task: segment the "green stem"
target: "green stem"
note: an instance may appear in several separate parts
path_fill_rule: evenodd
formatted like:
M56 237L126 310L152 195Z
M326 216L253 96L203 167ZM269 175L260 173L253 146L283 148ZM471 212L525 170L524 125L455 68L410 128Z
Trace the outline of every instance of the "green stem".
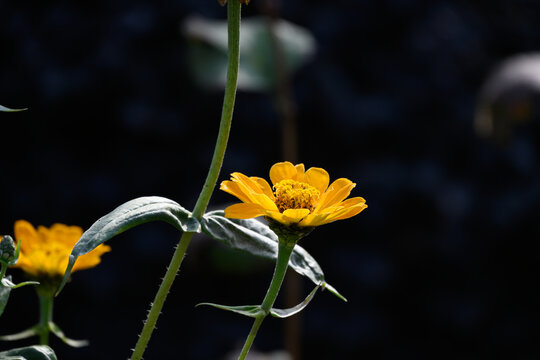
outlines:
M226 85L219 132L210 168L206 179L192 214L196 218L200 220L205 212L216 184L223 161L230 131L236 94L239 62L240 56L239 46L241 11L241 5L239 1L234 0L228 2L228 41L229 55ZM194 234L193 232L184 232L174 253L168 268L152 304L142 331L130 360L140 360L147 346L164 303L180 267L186 251Z
M41 292L38 292L39 301L40 305L40 316L39 327L40 345L49 345L49 332L50 334L49 326L49 322L52 322L53 310L53 296L50 294L45 294Z
M156 323L169 291L173 283L181 264L187 248L194 234L193 232L184 232L180 240L179 244L176 248L168 268L152 304L142 331L131 357L131 360L137 360L141 359L155 327Z
M240 34L241 12L241 5L239 1L235 0L230 0L228 4L228 62L227 77L219 133L214 152L210 168L202 190L193 211L193 216L198 219L202 217L208 205L220 172L229 136L234 107L236 96L238 72L240 57Z
M264 314L256 318L240 354L238 360L244 360L249 351L259 329L265 317L269 314L270 310L274 303L279 292L288 267L289 260L295 244L282 241L279 241L278 255L274 274L266 295L262 303L261 307L264 311Z
M0 272L0 279L1 281L4 277L6 273L8 266L2 262L0 262L1 267Z

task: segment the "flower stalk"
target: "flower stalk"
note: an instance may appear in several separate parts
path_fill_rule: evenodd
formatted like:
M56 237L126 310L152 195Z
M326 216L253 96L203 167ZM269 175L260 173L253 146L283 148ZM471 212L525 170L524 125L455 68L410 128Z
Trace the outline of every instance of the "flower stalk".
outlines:
M230 131L236 95L240 50L239 45L240 37L241 3L237 1L228 1L228 64L226 84L220 126L213 157L207 177L193 211L191 215L200 221L205 212L218 179L226 149ZM151 336L164 303L180 267L186 251L193 237L194 232L184 232L174 253L166 273L157 292L132 355L130 360L141 360Z
M256 317L249 334L246 339L245 343L239 356L238 360L244 360L248 353L252 345L258 331L262 323L270 311L277 297L287 270L289 261L296 242L283 241L280 237L278 248L278 254L274 273L266 295L261 305L261 308L264 312L260 316Z
M38 294L40 307L40 319L38 327L40 342L41 345L49 345L49 336L50 332L49 323L52 322L53 310L53 295L50 293L48 293L38 290Z

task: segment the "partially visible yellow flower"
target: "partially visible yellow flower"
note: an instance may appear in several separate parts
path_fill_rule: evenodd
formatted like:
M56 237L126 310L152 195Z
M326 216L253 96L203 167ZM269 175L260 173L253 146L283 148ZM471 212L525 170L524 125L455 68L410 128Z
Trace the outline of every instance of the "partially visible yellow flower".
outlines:
M289 162L280 162L272 166L270 170L270 178L273 184L272 188L265 179L257 177L250 177L237 172L231 174L231 180L221 182L220 189L233 195L240 199L243 203L234 204L225 209L225 216L229 218L244 219L260 216L265 216L285 225L293 225L301 227L313 227L355 216L367 207L363 198L357 197L346 199L356 184L345 178L340 178L329 184L329 175L324 169L313 167L305 171L303 164L294 165Z
M39 279L44 278L60 278L64 275L68 262L68 258L75 244L80 238L83 232L82 228L75 226L69 226L62 224L54 224L49 228L42 226L38 226L37 230L28 222L24 220L20 220L15 222L14 233L16 241L21 241L21 249L18 261L14 267L20 268L33 278ZM94 267L100 263L100 256L105 253L111 250L109 246L102 244L87 254L79 257L72 271L82 270Z

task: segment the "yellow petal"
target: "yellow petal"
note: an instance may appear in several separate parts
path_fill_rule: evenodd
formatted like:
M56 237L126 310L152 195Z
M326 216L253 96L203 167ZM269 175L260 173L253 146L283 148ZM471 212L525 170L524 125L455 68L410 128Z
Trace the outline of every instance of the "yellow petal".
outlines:
M234 178L234 180L238 185L241 191L249 198L249 202L261 205L264 208L270 210L278 210L273 200L264 194L260 188L255 182L244 175L240 174L242 176ZM254 187L256 190L255 192Z
M83 233L83 228L76 226L69 226L62 224L56 223L51 226L50 230L49 235L55 242L59 242L69 247L73 247L78 240L79 240Z
M348 208L354 206L362 204L365 204L365 199L361 197L353 197L355 198L350 198L343 201L337 204L336 203L336 207L344 208ZM325 209L325 213L326 211L328 209Z
M274 186L278 183L283 180L290 179L295 179L297 172L297 170L293 164L289 162L280 162L273 165L270 170L270 178Z
M17 221L15 224L15 233L22 242L19 260L16 266L20 268L32 277L38 280L43 277L59 277L63 275L67 265L68 257L71 252L74 245L80 238L83 232L82 228L75 226L69 226L62 224L55 224L49 228L42 226L38 226L37 230L29 223L25 221ZM110 247L102 244L87 254L83 255L74 267L74 271L85 269L95 266L100 262L100 256L104 253L110 251Z
M333 222L334 221L346 219L352 217L356 215L368 207L365 203L362 203L360 204L343 209L332 214L327 218L325 223Z
M290 219L290 222L294 223L298 223L299 222L310 213L309 209L288 209L283 212L284 217Z
M42 244L47 243L49 238L51 237L50 234L50 229L40 225L40 226L37 227L38 241L37 243Z
M220 188L222 190L234 196L235 196L242 201L247 203L251 202L249 198L240 188L237 183L232 181L226 180L221 183Z
M250 179L257 183L264 194L271 199L274 200L275 198L274 194L270 186L266 180L262 178L258 177L250 177Z
M16 242L21 241L21 251L24 252L30 251L35 245L38 240L38 235L36 229L28 221L24 220L19 220L15 222L14 229L14 234Z
M233 181L243 183L250 191L251 192L258 194L262 194L263 192L257 182L254 182L252 179L245 175L241 173L236 172L231 174L231 177Z
M76 262L73 268L72 272L86 269L94 267L98 265L101 261L101 255L107 252L110 252L111 250L110 246L102 244L97 247L93 250L86 254L79 257ZM65 271L65 266L62 271Z
M311 213L302 220L299 224L299 226L306 226L312 227L321 225L326 223L326 219L331 215L330 213L320 214L315 214Z
M265 215L265 210L261 206L257 204L247 203L239 203L230 206L225 209L225 217L229 218L238 219L247 219Z
M320 212L324 212L324 208L329 207L342 201L349 196L350 192L357 185L345 178L341 178L336 180L330 185L325 193L321 197L314 211L316 213Z
M37 275L37 271L32 265L32 261L21 252L19 258L17 262L13 267L22 269L24 272L32 276L36 276Z
M305 168L303 163L295 165L296 171L297 171L295 180L298 181L304 182L304 178Z
M294 220L288 217L284 216L284 214L279 212L280 211L268 211L265 215L280 223L285 225L289 225L293 223L295 221Z
M325 192L328 186L329 182L329 175L327 171L321 168L312 167L305 172L304 177L304 182L305 182L319 190L322 195Z

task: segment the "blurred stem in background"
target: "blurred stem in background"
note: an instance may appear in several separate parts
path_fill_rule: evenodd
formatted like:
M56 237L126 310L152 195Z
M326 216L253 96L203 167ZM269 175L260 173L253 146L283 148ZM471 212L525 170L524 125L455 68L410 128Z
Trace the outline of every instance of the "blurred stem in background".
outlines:
M220 172L228 140L236 95L239 62L240 56L239 46L241 14L241 3L236 0L230 0L228 4L228 65L223 107L218 137L210 168L207 177L192 214L197 219L201 219L208 205ZM184 232L175 251L163 280L152 304L142 331L132 355L131 360L137 360L141 359L152 333L168 293L173 283L194 233L190 232Z
M291 162L294 164L298 163L298 138L297 131L296 110L293 93L290 80L290 72L287 66L286 55L282 44L277 37L276 24L279 17L279 10L281 6L281 0L266 0L261 3L262 12L266 15L266 19L275 69L276 81L276 85L274 91L277 111L281 121L281 131L282 151L283 159ZM301 326L302 318L301 314L297 314L284 320L284 330L285 347L287 351L291 356L293 360L301 360ZM284 283L285 307L292 307L301 301L301 289L302 285L299 277L291 273L295 272L289 268L290 275Z
M40 340L41 345L49 345L49 335L50 333L49 322L52 322L53 310L53 297L54 293L40 291L38 287L38 293L40 308L40 319L38 329Z

